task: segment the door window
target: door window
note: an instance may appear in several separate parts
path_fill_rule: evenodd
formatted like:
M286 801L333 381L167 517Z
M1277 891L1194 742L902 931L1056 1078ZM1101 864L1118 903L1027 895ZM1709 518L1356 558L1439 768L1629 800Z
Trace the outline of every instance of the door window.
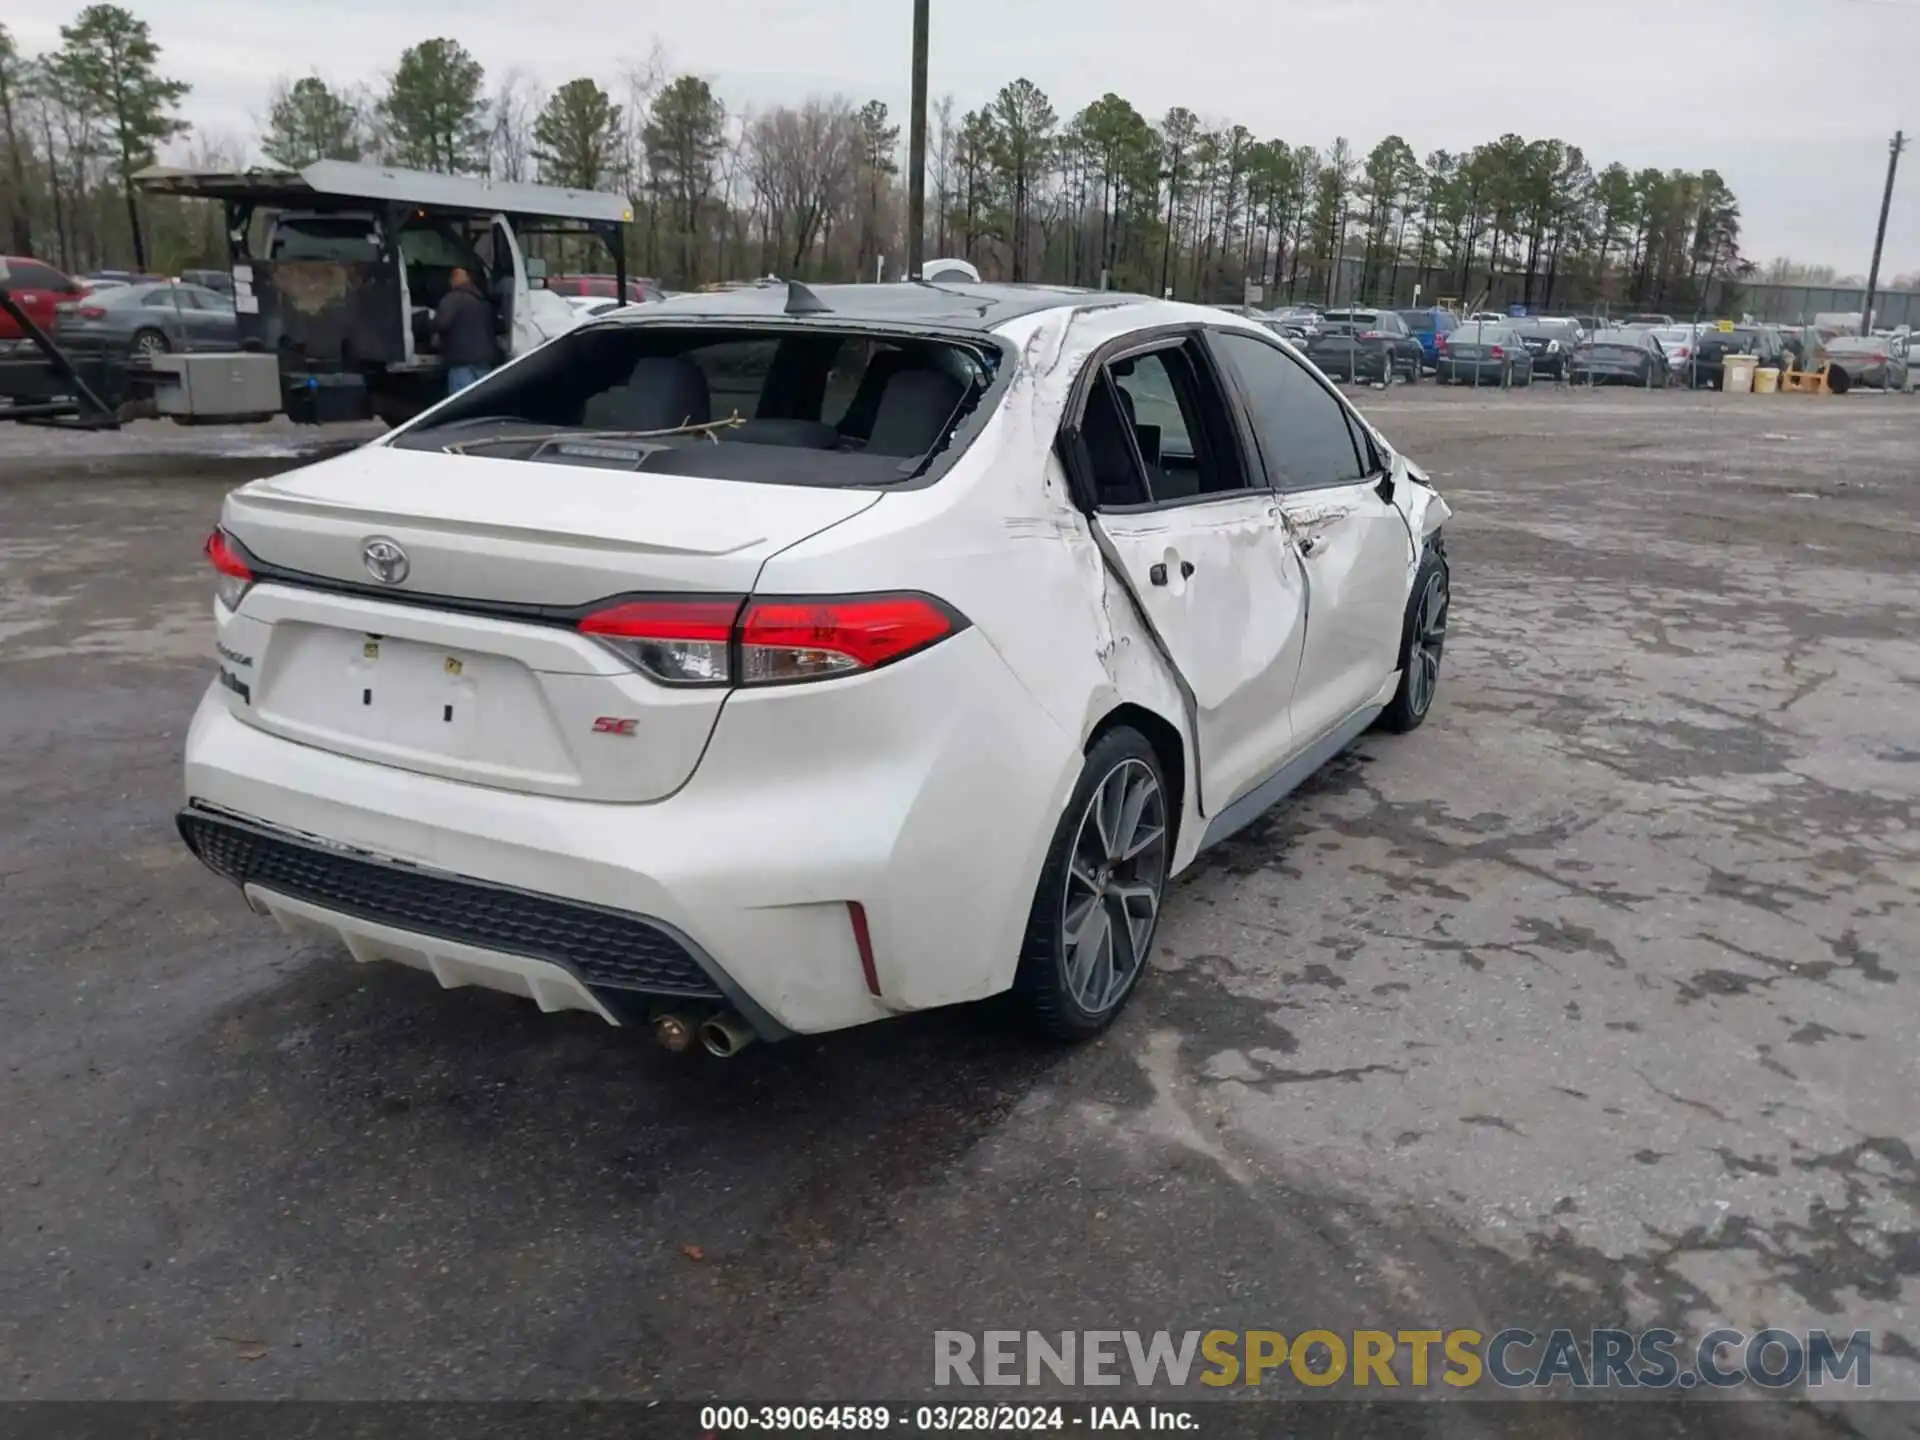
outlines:
M1080 429L1099 507L1151 504L1175 504L1244 489L1245 480L1221 400L1190 341L1110 361L1091 387Z
M1286 353L1247 334L1220 331L1212 333L1215 345L1240 382L1268 481L1277 489L1295 491L1358 483L1371 467L1370 447L1356 436L1341 402Z

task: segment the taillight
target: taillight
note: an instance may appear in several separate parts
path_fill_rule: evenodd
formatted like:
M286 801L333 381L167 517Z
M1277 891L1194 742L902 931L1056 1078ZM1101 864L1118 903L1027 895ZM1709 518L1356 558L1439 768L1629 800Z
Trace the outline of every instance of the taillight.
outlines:
M97 320L105 318L107 312L104 307L91 305L83 305L78 308L77 314L82 318L90 320Z
M254 581L254 574L242 558L239 548L223 530L216 528L205 542L204 553L216 572L215 592L220 603L230 610L237 609L243 596Z
M1436 349L1443 349L1447 348L1448 340L1444 334L1437 334L1435 338L1435 345Z
M1489 352L1491 357L1497 359L1504 359L1506 353L1503 346L1495 344L1491 347Z
M1384 332L1372 331L1361 332L1358 338L1364 340L1376 340L1386 338Z
M923 595L888 596L754 601L748 607L741 626L742 684L770 684L823 678L878 667L939 641L959 628L955 614Z
M930 596L905 594L835 597L652 599L625 602L585 617L577 628L653 679L674 686L774 685L829 678L870 670L912 654L964 628L966 620Z
M661 683L679 686L725 685L732 681L731 648L734 626L743 602L737 597L678 600L668 599L628 602L588 615L577 628Z

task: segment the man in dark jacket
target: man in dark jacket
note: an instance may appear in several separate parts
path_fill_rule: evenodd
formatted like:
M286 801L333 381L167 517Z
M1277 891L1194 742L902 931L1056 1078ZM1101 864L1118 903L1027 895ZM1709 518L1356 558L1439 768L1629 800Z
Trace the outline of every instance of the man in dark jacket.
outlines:
M440 340L440 352L447 366L449 394L457 393L486 375L498 363L495 311L465 269L455 268L451 275L451 288L436 310L433 327Z

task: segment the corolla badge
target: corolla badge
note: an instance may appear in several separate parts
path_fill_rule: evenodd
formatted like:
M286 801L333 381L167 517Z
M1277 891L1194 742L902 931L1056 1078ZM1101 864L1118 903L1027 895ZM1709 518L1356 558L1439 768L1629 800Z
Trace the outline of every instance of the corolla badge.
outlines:
M410 570L410 559L398 543L385 537L369 537L363 544L362 554L365 567L375 579L385 584L400 584L407 578Z

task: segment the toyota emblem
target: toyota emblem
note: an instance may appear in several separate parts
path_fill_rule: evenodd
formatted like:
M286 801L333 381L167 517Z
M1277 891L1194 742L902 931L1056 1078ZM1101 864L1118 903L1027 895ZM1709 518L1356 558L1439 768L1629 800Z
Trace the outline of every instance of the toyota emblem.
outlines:
M363 561L370 574L378 581L385 584L400 584L407 578L410 568L410 558L397 542L387 538L375 536L365 540L362 549Z

